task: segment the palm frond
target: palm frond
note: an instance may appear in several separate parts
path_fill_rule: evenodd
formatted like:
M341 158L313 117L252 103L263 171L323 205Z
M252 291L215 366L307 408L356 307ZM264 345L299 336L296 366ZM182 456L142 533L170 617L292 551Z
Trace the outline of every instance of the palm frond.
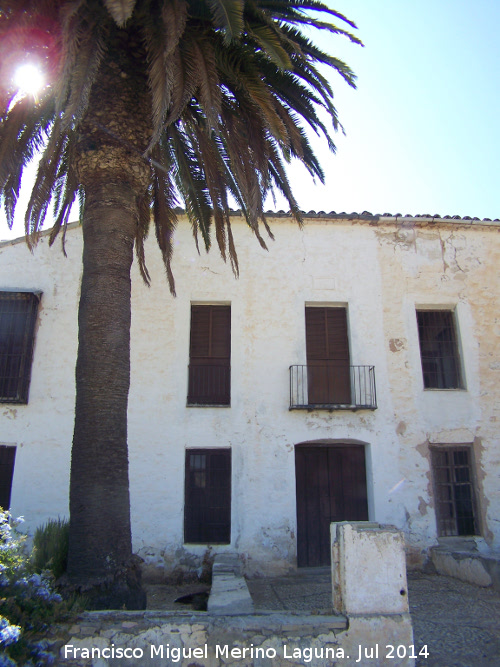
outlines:
M334 24L322 21L319 21L308 16L294 20L294 24L302 24L316 29L323 30L331 33L345 36L353 43L363 46L362 41L354 34L341 28Z
M149 6L141 15L142 31L148 59L148 81L152 99L152 112L153 130L151 140L146 153L149 154L158 141L163 128L165 119L172 99L172 91L176 83L175 61L172 56L177 48L187 22L187 3L183 0L173 0L172 2L164 3L159 14L154 13Z
M23 168L32 160L36 153L42 149L46 142L46 135L50 132L54 117L54 109L53 100L47 95L42 98L37 106L33 109L33 104L27 97L21 100L10 109L8 113L0 123L0 189L6 181L11 171L17 169L19 165Z
M303 221L301 213L290 186L283 164L279 155L278 151L274 150L273 154L270 160L270 171L275 185L287 200L290 207L290 211L293 217L301 227L303 223Z
M221 92L219 83L219 79L213 47L207 39L201 38L192 42L193 53L196 59L198 68L198 85L195 95L206 117L209 127L215 127L218 125L221 105Z
M171 137L172 147L175 158L176 167L174 173L175 182L185 204L187 213L195 235L200 231L202 236L206 250L210 250L210 230L212 218L212 211L206 187L205 177L201 166L198 162L188 137L178 124L172 128Z
M287 69L291 68L291 61L289 55L283 45L277 30L268 25L254 25L247 28L247 33L249 38L253 38L266 56L280 69Z
M144 248L144 244L149 232L149 228L151 219L151 202L152 194L149 188L138 200L137 205L138 216L137 217L137 230L135 240L135 244L136 254L141 275L146 285L150 287L151 278L146 265Z
M60 163L67 139L66 135L61 130L61 122L58 118L54 124L51 136L44 153L40 161L37 174L29 202L26 210L25 219L25 229L27 238L30 245L36 242L38 232L42 225L54 188L56 181Z
M87 27L85 18L85 0L73 0L64 4L60 9L59 16L61 31L61 64L59 70L59 74L56 78L53 87L53 92L56 103L56 110L59 115L67 103L70 92L72 80L72 74L78 55L79 45L85 40L87 33Z
M78 181L74 167L76 143L69 136L65 143L59 164L54 191L54 216L55 220L49 238L49 245L53 244L61 229L63 229L62 246L65 255L65 235L71 209L77 195L79 188Z
M199 75L197 68L196 54L192 44L189 40L184 43L181 43L171 56L175 79L173 80L171 105L164 123L164 128L174 123L179 119L185 108L195 93L198 82Z
M164 3L161 9L161 14L164 26L165 40L166 40L165 51L167 55L171 54L178 45L186 27L189 9L186 0L171 0Z
M187 128L198 162L203 165L203 170L205 178L207 191L211 201L216 238L221 255L226 260L226 227L230 226L229 208L224 177L224 167L222 163L220 139L212 134L203 119L198 119L193 114L193 121Z
M106 52L106 42L104 28L99 13L87 17L87 29L78 48L78 57L71 72L71 86L68 100L63 112L63 129L66 130L78 123L82 118L87 107L91 91L98 71Z
M356 29L356 24L341 13L319 0L256 0L257 5L274 16L284 21L288 21L293 14L298 12L315 11L332 16L353 28Z
M118 26L123 27L132 15L137 0L103 0L104 4Z
M207 0L212 15L214 26L222 31L224 35L224 41L226 45L239 37L243 29L243 20L244 0Z
M153 168L153 184L152 191L154 222L157 241L161 251L167 275L168 282L171 293L175 297L175 283L171 265L173 250L173 236L177 222L175 210L176 199L169 166L169 162L166 158L170 152L170 148L165 145L165 139L162 146L157 144L153 153L156 163L162 165L163 169Z
M278 141L286 142L286 130L280 118L275 109L273 97L270 91L270 88L262 78L262 74L256 70L252 71L246 71L242 69L239 72L237 81L228 82L231 86L232 92L236 99L240 100L243 108L246 102L252 104L269 130Z

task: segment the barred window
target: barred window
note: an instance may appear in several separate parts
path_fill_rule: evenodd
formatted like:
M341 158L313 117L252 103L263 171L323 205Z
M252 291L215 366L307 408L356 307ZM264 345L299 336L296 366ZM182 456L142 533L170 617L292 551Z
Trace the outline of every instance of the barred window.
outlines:
M471 459L471 449L467 446L457 446L453 447L439 447L431 448L431 458L434 483L437 526L439 536L461 536L479 534L475 508L475 499Z
M463 388L460 365L454 316L452 311L440 310L419 310L417 314L417 318L424 388L429 389L456 389Z
M188 543L215 544L230 544L231 522L231 449L219 449L190 449L186 451L185 482L184 542Z
M29 390L34 339L34 332L39 300L39 295L29 292L11 292L5 291L0 293L0 402L9 403L27 403Z

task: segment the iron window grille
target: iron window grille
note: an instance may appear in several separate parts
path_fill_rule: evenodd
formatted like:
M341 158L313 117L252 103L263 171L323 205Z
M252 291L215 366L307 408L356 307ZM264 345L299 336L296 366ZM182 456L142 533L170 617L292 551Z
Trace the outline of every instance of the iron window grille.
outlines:
M355 410L364 409L375 410L377 406L375 375L375 370L374 366L363 365L349 366L342 364L317 363L304 365L293 365L289 367L290 379L290 410L300 409Z
M0 402L26 404L28 399L34 341L34 332L40 295L30 292L11 292L5 291L0 293Z
M463 385L458 348L454 315L452 311L442 310L418 310L417 318L424 389L462 389Z
M431 448L431 456L436 502L436 515L438 532L439 536L462 536L479 534L478 524L476 519L475 498L471 460L471 448L466 446L458 447L441 447Z

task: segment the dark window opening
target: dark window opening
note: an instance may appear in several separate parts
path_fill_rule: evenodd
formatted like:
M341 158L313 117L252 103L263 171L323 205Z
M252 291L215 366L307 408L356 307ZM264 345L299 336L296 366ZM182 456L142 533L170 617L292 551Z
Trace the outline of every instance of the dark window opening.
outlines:
M230 405L230 367L231 345L231 306L199 305L192 305L191 311L190 357L187 405Z
M431 449L431 455L436 501L436 513L438 532L439 536L455 536L478 535L479 531L476 518L474 490L471 462L471 452L470 447L440 447Z
M186 451L185 480L184 542L189 543L214 544L230 544L231 526L231 449L191 449Z
M10 509L11 493L13 476L15 459L16 447L12 446L0 445L0 506L5 510Z
M458 389L463 387L460 369L460 363L453 312L441 310L437 311L427 310L417 311L417 318L424 388L429 389Z
M30 383L34 338L34 334L39 298L37 294L26 292L0 292L0 402L15 403L27 403Z

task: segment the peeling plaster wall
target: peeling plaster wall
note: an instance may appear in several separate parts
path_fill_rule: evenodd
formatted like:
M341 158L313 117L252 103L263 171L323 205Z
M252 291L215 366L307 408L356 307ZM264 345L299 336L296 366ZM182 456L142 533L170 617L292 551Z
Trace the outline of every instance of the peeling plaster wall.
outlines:
M499 550L499 526L500 492L498 480L500 446L498 429L500 352L499 338L500 274L500 241L497 226L455 224L443 222L432 225L419 224L393 225L377 229L379 261L383 285L383 306L388 368L392 399L397 420L396 431L400 442L399 461L403 481L399 497L407 515L405 529L412 544L422 546L436 539L436 530L428 445L467 444L473 447L480 519L483 536L490 547ZM415 309L420 307L450 308L455 310L465 390L423 390Z
M248 571L283 572L296 564L296 525L294 445L311 440L354 441L366 443L370 519L403 529L416 554L437 541L429 463L429 443L463 442L474 443L484 538L495 548L500 540L498 475L500 447L498 441L500 356L498 346L500 244L497 227L443 222L432 225L384 220L309 219L301 231L287 218L269 219L276 239L263 251L240 217L233 217L233 228L240 266L240 279L236 281L216 251L198 257L188 224L181 220L176 235L173 267L178 297L170 297L159 252L151 239L145 252L153 283L148 290L133 265L132 328L132 376L129 406L129 455L134 548L148 561L151 570L198 564L207 547L183 544L184 456L187 447L232 447L232 543L216 551L236 551L244 557ZM72 435L78 299L81 268L81 230L77 226L67 232L67 259L43 237L33 257L23 243L0 244L0 288L43 289L28 406L0 406L0 442L18 445L13 485L12 512L25 515L31 530L49 517L68 514L69 461ZM357 412L289 411L289 365L306 363L304 308L309 303L348 306L351 364L376 365L378 410ZM191 302L232 304L231 408L186 408ZM467 391L441 392L423 390L414 306L456 306Z

